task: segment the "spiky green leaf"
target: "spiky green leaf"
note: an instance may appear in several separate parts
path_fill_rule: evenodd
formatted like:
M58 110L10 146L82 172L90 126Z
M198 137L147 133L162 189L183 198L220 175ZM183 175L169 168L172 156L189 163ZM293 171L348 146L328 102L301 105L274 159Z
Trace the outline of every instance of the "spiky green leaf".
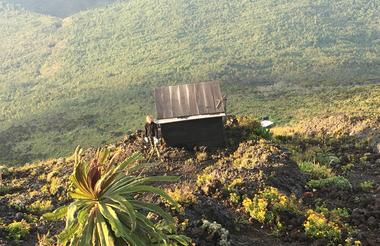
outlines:
M64 218L67 212L68 206L63 206L58 208L52 212L48 213L46 213L43 215L42 216L43 219L48 220L56 220Z

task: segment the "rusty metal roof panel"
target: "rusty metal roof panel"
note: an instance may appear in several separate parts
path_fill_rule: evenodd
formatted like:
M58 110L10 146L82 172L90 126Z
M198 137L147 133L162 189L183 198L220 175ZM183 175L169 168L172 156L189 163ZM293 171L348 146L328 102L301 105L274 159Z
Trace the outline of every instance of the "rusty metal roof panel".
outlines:
M186 84L161 87L155 89L154 93L157 119L163 119L187 117L192 116L208 114L217 114L224 113L224 103L222 94L220 88L220 83L217 81L212 81L210 82L204 82L193 84Z

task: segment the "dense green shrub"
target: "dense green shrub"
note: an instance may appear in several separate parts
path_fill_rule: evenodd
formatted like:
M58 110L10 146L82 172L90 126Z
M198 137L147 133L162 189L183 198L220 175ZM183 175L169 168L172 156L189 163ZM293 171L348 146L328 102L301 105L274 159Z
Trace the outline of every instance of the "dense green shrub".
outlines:
M27 205L27 210L34 213L44 213L48 211L53 209L52 203L51 200L38 200L36 201L28 206Z
M317 163L311 162L302 162L298 164L298 165L301 171L308 174L314 179L318 179L331 177L334 174L331 168L321 165Z
M351 190L352 188L352 186L348 180L342 176L334 176L326 178L317 180L311 180L306 184L311 188L319 189L326 188L335 188L345 190Z
M25 236L29 234L30 226L26 221L22 220L18 222L16 221L15 221L7 225L6 229L8 233L8 235L7 237L12 240L19 240L25 237Z
M375 182L372 180L366 180L362 182L359 185L360 188L365 191L368 191L374 188Z

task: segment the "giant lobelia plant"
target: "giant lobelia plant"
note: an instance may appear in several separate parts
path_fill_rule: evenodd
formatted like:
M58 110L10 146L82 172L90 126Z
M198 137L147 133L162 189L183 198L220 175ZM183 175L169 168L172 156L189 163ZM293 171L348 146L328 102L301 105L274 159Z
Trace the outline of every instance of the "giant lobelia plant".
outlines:
M135 199L136 194L150 192L158 195L176 207L176 202L162 190L151 185L151 182L176 181L178 177L162 176L144 177L139 175L135 176L130 174L142 167L138 162L141 158L141 154L135 153L119 164L114 164L115 156L110 159L107 150L98 151L95 158L89 162L81 158L82 150L78 147L74 153L75 161L74 171L70 178L72 186L69 196L74 200L71 204L58 208L54 212L45 214L44 218L52 221L66 217L66 225L64 230L57 236L59 245L91 245L95 246L132 245L140 246L147 245L188 245L191 240L187 237L175 234L175 224L172 216L155 204ZM154 213L163 219L156 224L147 218L148 213Z

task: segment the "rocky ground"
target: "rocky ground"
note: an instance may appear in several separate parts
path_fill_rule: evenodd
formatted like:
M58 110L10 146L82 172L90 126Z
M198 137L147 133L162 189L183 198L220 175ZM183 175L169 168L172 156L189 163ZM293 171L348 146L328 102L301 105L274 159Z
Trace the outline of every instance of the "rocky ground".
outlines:
M142 139L142 131L127 135L122 141L105 147L114 152L118 152L120 161L135 151L141 151L148 164L140 175L175 175L181 177L177 183L161 185L181 206L181 211L172 212L177 219L179 230L193 239L195 245L361 245L380 245L380 187L380 149L379 142L380 118L375 116L363 116L351 117L343 115L321 117L289 127L273 128L273 136L259 126L259 122L243 117L230 117L225 124L229 144L226 148L218 149L197 148L190 150L172 148L160 145L161 158L152 155ZM69 186L68 178L72 171L73 161L70 157L30 164L20 167L0 169L3 178L0 188L0 245L54 245L54 236L64 227L64 222L48 222L39 218L42 214L69 202L66 192ZM88 159L95 153L96 149L87 149L84 154ZM23 233L13 228L23 228Z

